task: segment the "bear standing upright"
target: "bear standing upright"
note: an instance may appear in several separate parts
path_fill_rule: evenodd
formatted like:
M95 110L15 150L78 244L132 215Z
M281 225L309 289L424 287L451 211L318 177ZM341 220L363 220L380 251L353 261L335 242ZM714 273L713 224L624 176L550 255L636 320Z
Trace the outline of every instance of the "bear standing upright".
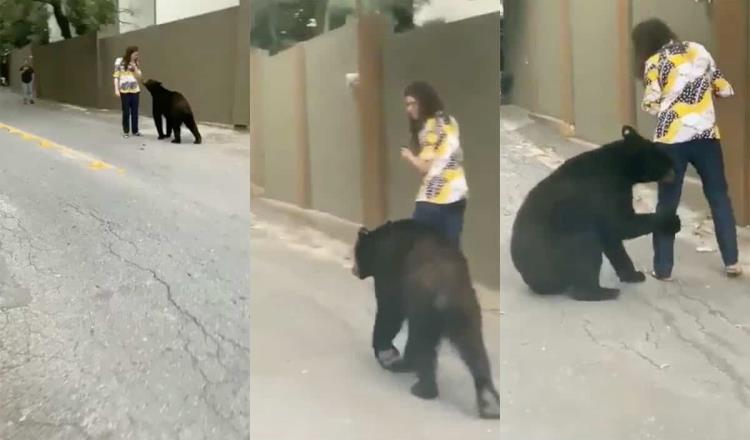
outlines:
M149 79L144 84L149 91L152 97L153 107L153 116L159 137L161 139L169 138L174 130L174 138L173 143L181 144L181 125L184 123L191 132L195 138L194 143L199 144L203 141L200 134L191 108L187 100L181 93L169 90L163 87L161 82L155 80ZM166 117L166 135L162 130L162 117Z
M383 367L395 372L417 371L418 381L412 388L412 393L419 398L432 399L438 395L435 373L437 360L437 348L441 339L446 336L457 349L473 376L479 413L481 418L499 418L499 396L492 381L489 361L482 337L481 310L471 281L467 262L462 252L430 227L412 220L400 220L386 224L374 230L361 229L355 247L355 263L352 269L353 274L361 279L374 278L377 309L372 342L375 356ZM408 338L403 358L393 344L393 340L400 330L405 318L408 322Z
M512 230L511 253L513 263L531 289L540 294L560 293L572 287L571 297L580 300L603 300L617 298L619 290L600 286L599 279L603 253L611 263L622 282L645 282L645 276L635 269L622 241L652 233L657 230L673 233L680 231L680 220L675 212L664 212L653 214L636 214L633 207L633 186L638 183L653 182L674 177L672 159L652 142L642 137L631 126L623 126L622 139L569 159L531 190L518 211Z

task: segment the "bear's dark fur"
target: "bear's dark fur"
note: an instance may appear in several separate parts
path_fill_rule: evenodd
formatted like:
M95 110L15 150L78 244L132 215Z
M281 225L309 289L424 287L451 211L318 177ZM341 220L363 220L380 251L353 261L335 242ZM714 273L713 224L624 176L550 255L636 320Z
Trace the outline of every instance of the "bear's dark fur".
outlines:
M513 226L511 242L511 254L513 263L531 289L540 294L560 293L571 287L571 297L580 300L603 300L617 298L619 290L600 286L599 279L603 253L611 263L622 282L645 282L645 276L635 268L623 245L623 241L659 231L676 234L680 229L680 221L675 212L652 214L636 214L633 207L633 186L638 183L666 180L674 176L673 164L668 155L656 147L654 143L642 137L631 126L623 126L621 139L569 159L531 190L519 210Z
M374 326L372 344L376 358L384 368L397 372L417 371L418 381L412 388L412 394L428 400L437 397L438 391L435 375L438 344L443 337L447 337L457 349L473 376L480 418L499 418L499 396L492 381L489 361L482 337L481 310L472 284L466 259L459 249L429 227L410 219L387 223L374 230L360 229L355 249L355 263L351 271L361 279L374 278L377 312ZM393 344L393 340L400 330L404 321L408 321L408 339L403 358Z
M174 130L174 138L173 143L181 144L181 125L184 123L191 132L195 138L194 143L199 144L203 141L200 134L191 108L187 100L181 93L169 90L163 87L162 83L156 80L148 79L144 84L151 94L153 105L153 116L159 137L161 139L169 138ZM166 118L166 135L162 129L162 117Z

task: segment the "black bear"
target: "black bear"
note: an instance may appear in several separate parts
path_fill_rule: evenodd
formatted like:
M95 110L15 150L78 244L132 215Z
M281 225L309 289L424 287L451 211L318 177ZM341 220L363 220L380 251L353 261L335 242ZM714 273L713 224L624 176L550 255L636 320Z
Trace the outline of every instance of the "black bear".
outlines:
M633 205L633 186L638 183L667 181L674 177L673 164L669 156L652 142L642 137L631 126L623 126L621 139L569 159L532 189L519 209L512 229L511 246L512 261L527 285L535 292L541 294L561 293L570 288L573 299L590 301L613 299L619 295L619 289L601 287L599 280L603 252L611 263L621 281L633 283L646 281L643 273L636 270L624 246L622 241L659 231L676 234L680 229L680 219L674 211L651 214L636 214Z
M162 83L156 80L148 79L144 84L151 94L153 105L153 116L159 137L161 139L169 138L174 130L174 138L173 143L181 144L181 126L183 122L195 137L194 144L200 144L202 140L190 106L187 100L181 93L169 90L163 87ZM162 117L166 118L166 135L162 129Z
M383 368L396 372L417 372L418 382L410 389L415 396L425 399L435 398L438 394L436 379L437 348L441 339L446 336L456 348L473 376L479 413L481 418L499 418L499 396L492 381L489 361L482 337L481 311L471 280L467 262L461 251L436 231L427 226L409 219L389 222L371 231L365 228L360 229L354 251L353 274L363 280L371 276L374 280L377 309L372 340L375 357ZM402 327L404 320L408 322L408 337L403 358L393 344L393 340Z

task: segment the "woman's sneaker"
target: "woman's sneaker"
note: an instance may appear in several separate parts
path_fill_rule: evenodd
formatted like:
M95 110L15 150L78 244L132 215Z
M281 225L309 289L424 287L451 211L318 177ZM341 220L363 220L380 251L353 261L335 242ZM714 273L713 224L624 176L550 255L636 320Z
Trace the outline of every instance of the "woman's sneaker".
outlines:
M657 274L656 271L651 270L650 275L657 280L665 282L672 282L673 278L670 276L666 276Z
M725 272L728 277L733 278L741 276L743 272L742 266L738 263L735 263L737 264L726 266L725 268Z
M127 133L124 133L123 136L124 138L128 138L131 136Z

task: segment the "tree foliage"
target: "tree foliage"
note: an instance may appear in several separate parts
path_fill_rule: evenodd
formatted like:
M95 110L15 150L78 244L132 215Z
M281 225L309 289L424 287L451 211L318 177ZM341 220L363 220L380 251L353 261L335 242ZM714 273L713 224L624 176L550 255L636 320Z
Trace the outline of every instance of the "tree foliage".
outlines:
M115 23L118 19L118 9L117 0L32 0L33 2L50 6L63 38L68 39L72 38L74 30L77 35L83 35L100 30L104 26ZM24 2L28 0L15 0Z
M253 9L251 40L251 46L262 48L274 53L301 41L305 41L327 31L343 26L348 16L356 14L357 0L253 0ZM390 16L393 20L395 32L403 32L414 28L414 12L430 0L359 0L363 12L375 12Z
M40 43L46 43L49 38L48 26L47 24L49 15L47 9L42 6L32 2L15 0L0 0L0 52L16 48L25 46L33 42Z

